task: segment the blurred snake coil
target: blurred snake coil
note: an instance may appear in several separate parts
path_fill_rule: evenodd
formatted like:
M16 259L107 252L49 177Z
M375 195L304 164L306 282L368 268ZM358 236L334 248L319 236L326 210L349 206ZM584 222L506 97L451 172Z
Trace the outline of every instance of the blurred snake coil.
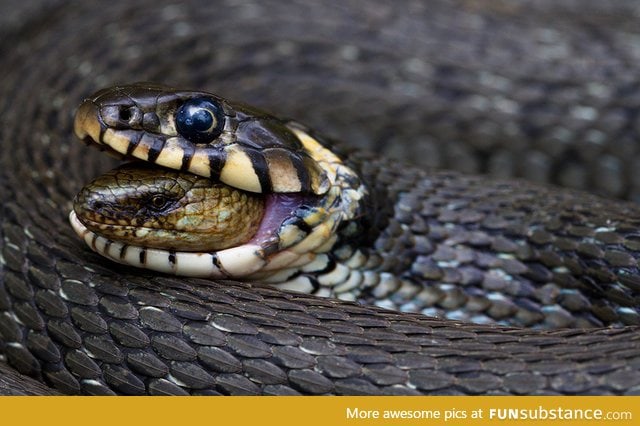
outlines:
M0 394L296 395L350 394L637 394L640 390L640 231L638 160L640 124L640 9L634 2L433 0L391 2L372 7L370 2L117 1L113 2L39 0L29 3L5 0L0 21L1 152L0 285ZM357 296L373 305L286 291L251 280L183 278L116 265L85 248L66 221L74 197L86 183L116 164L106 156L73 138L73 115L79 103L96 90L133 81L152 81L205 90L273 112L277 117L290 117L339 142L330 149L357 173L367 191L367 208L358 219L367 230L357 247L377 260L361 280L383 284ZM331 251L332 262L339 264L345 252ZM542 182L580 189L561 189Z

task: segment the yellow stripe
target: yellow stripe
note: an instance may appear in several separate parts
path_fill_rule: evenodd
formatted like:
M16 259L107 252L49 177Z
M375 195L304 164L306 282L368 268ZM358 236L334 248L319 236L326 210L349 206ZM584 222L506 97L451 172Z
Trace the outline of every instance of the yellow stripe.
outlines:
M205 150L200 149L196 149L192 158L190 162L189 171L197 175L205 177L209 177L211 174L210 163L209 158Z
M317 162L324 161L331 163L342 163L342 161L332 152L315 139L305 132L299 129L294 128L290 128L302 143L304 147L314 160L319 161Z
M415 425L444 426L491 425L502 426L525 425L613 425L618 426L637 425L640 420L640 399L636 397L498 397L444 397L168 397L130 397L124 398L102 397L0 397L0 407L5 425L20 425L72 426L77 425L107 426L120 425L203 425L218 424L225 425L296 426L305 425L358 426ZM598 420L569 420L565 418L579 413L592 417L608 417ZM530 414L547 419L537 420L522 420L522 414ZM520 417L520 419L500 419L499 416Z
M332 228L334 221L330 220L316 226L310 234L303 240L299 243L289 248L290 251L301 254L310 252L327 242L332 235Z
M263 191L261 187L260 182L249 156L243 151L235 145L226 147L227 158L221 171L220 180L225 183L236 188L259 193Z
M302 187L297 171L293 165L288 155L284 150L278 151L273 150L265 156L272 186L273 192L297 192L301 191Z
M112 129L108 128L105 132L103 138L104 142L110 147L116 151L122 154L126 154L130 144L129 138Z
M182 165L182 161L184 156L184 150L180 146L175 137L167 139L163 148L160 152L156 160L156 164L170 168L176 170L180 170Z

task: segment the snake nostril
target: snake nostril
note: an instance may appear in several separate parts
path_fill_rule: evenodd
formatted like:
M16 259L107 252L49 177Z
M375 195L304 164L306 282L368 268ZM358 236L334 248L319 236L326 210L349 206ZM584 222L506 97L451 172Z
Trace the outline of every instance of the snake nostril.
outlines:
M131 119L132 115L131 109L129 108L121 108L119 111L119 116L120 120L127 122Z

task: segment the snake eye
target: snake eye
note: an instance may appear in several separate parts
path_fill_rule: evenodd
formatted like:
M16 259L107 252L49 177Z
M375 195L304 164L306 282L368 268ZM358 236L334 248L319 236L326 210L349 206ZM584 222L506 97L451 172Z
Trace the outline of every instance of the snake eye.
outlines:
M212 98L195 98L187 101L178 109L175 120L178 133L185 138L190 141L197 144L202 144L211 142L221 134L224 126L224 115L220 106Z
M163 195L159 194L156 194L151 197L147 203L149 208L156 211L160 211L163 210L170 204L171 200L167 197Z

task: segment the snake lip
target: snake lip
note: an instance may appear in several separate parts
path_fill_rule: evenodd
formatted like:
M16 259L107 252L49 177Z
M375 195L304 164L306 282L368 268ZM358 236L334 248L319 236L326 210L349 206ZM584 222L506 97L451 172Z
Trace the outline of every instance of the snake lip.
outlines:
M108 145L103 143L98 140L93 139L91 136L88 135L82 138L82 142L89 146L93 147L97 149L101 152L103 152L116 159L124 161L136 161L138 160L134 157L123 154L117 151Z

